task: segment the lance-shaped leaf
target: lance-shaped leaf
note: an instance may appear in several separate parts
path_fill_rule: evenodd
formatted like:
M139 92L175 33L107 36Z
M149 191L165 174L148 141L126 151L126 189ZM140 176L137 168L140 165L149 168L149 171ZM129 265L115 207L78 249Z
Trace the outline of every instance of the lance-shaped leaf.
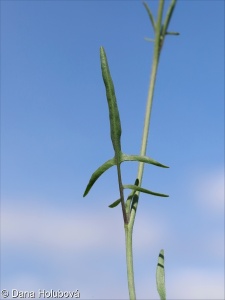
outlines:
M108 105L109 111L110 126L111 138L114 150L117 157L118 159L119 154L121 151L121 142L120 142L122 130L121 131L121 126L119 113L115 94L114 85L111 77L109 68L105 51L103 47L100 47L100 55L101 63L102 75L105 86Z
M180 35L180 33L176 32L166 32L166 35Z
M156 25L154 19L154 18L149 7L148 7L147 3L143 2L143 4L145 7L148 14L153 27L154 33L156 29Z
M109 206L110 208L114 208L114 207L118 206L121 201L121 199L119 199L117 200L110 205Z
M163 39L164 37L167 32L168 27L173 13L175 6L177 0L172 0L169 8L166 15L164 23L162 27L162 33Z
M166 296L165 279L164 262L164 250L161 250L159 254L157 267L156 272L156 277L157 289L161 300L166 300Z
M130 189L141 192L157 196L164 197L169 197L169 195L159 193L148 190L135 185L123 185L123 188L126 189Z
M156 166L165 168L169 168L169 167L158 162L150 158L150 157L138 155L132 155L122 154L121 160L122 162L125 161L136 161L152 164Z
M116 165L116 163L115 158L113 158L107 161L96 170L92 175L87 186L83 195L84 198L87 195L91 188L99 177L107 170L111 167L115 165Z

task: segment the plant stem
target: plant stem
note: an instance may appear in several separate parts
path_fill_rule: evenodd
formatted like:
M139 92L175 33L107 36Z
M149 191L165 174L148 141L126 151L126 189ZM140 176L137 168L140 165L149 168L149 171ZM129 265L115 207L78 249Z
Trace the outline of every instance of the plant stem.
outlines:
M158 12L158 17L156 26L155 39L154 45L153 60L151 74L149 87L147 101L146 108L144 125L143 132L141 148L140 155L145 155L147 147L148 139L150 124L150 120L152 108L155 84L157 72L159 60L160 51L162 40L161 42L160 37L162 18L163 8L164 4L164 0L160 0ZM141 186L144 168L144 163L140 162L139 164L137 177L139 180Z
M158 65L158 60L156 60L154 59L152 67L152 71L151 76L149 88L147 101L145 119L143 132L142 141L140 155L146 155L146 151L147 147L149 130L150 124L150 120L152 108L153 98L155 84L157 71ZM139 163L138 167L138 171L137 178L140 180L140 186L142 181L144 168L144 163L140 162Z
M164 4L164 0L160 0L159 3L158 14L156 23L154 23L152 16L150 16L153 27L155 34L153 60L148 93L145 117L140 155L146 155L150 123L150 119L151 115L153 100L156 78L160 55L169 22L176 2L176 0L172 0L171 5L169 9L164 27L162 25L162 19ZM130 216L128 225L125 224L126 248L127 267L128 285L130 300L136 300L135 289L134 277L133 264L132 243L132 239L133 227L138 204L139 192L136 192L132 202ZM144 163L139 161L137 177L139 180L139 185L141 186L143 176L144 168Z
M124 224L128 224L128 221L129 223L128 217L125 206L124 197L122 181L121 174L120 164L118 162L117 164L117 168L118 180L120 196L122 209L124 221Z
M138 204L139 192L136 192L136 199L138 200L132 203L131 211L129 223L127 226L125 224L126 245L127 267L128 285L130 300L136 300L135 289L134 277L133 264L132 241L132 237L134 221L135 220L136 212ZM155 53L159 49L155 47L154 56L151 75L149 88L147 101L145 118L144 125L142 141L140 155L145 155L147 146L149 129L153 98L157 71L159 54ZM137 178L138 178L141 186L144 168L144 163L139 162Z
M127 270L128 286L129 292L129 296L130 300L136 300L135 288L134 279L133 262L132 243L132 238L133 226L130 226L130 224L124 224L125 231L126 245L126 256Z

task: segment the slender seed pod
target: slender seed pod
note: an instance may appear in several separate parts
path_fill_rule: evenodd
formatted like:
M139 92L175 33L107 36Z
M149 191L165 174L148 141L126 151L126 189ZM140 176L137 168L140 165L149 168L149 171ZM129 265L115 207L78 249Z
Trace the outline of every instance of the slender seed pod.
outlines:
M111 77L109 68L105 51L103 47L100 47L100 55L101 63L102 75L105 86L107 99L108 103L109 111L110 127L112 144L115 151L116 157L121 151L121 142L120 142L122 130L121 131L121 126L119 113L115 94L114 85Z

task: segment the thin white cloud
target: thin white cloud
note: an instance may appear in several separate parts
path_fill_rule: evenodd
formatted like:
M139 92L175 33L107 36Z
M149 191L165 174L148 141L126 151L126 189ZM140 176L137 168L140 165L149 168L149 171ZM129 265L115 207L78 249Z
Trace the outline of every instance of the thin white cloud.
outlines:
M17 244L17 249L30 249L30 247L38 251L53 251L57 249L62 252L74 254L82 253L84 251L90 251L90 249L100 251L110 251L117 252L124 251L124 236L123 223L121 218L121 214L112 214L104 215L99 212L91 213L86 211L82 213L67 211L42 205L37 207L24 205L15 205L11 206L3 205L1 215L1 240L4 245L8 247L13 247ZM161 228L166 226L158 222L156 217L153 218L142 216L141 221L137 222L136 230L139 232L135 236L135 243L137 250L145 249L147 244L153 244L166 232Z
M213 231L208 233L203 236L202 243L201 242L202 248L204 248L206 253L206 250L209 256L210 257L214 257L216 261L217 260L219 259L221 260L221 264L224 264L224 253L225 248L224 239L224 233L221 229L220 231Z
M166 280L167 300L224 300L224 273L207 268L184 268L182 269L175 269L172 271L166 268ZM57 289L50 280L43 282L29 273L25 274L20 273L18 277L11 278L7 285L3 285L10 290L12 288L24 291L37 291L40 289L50 290L44 287L49 286L55 290L71 290L76 287L80 290L83 299L127 299L125 295L128 295L126 281L123 279L123 286L120 282L116 282L117 274L115 273L111 273L107 274L107 280L101 279L105 282L103 286L97 285L95 279L90 282L85 281L84 283L74 281L74 276L71 272L71 277L69 280L64 278L64 276L59 277L60 283L57 284ZM156 287L155 270L150 270L142 279L136 277L136 291L137 299L146 300L154 300L159 299ZM103 275L100 270L96 269L95 274L96 278L102 277Z
M57 287L74 287L74 281L77 287L82 291L82 299L111 299L110 296L114 299L120 299L128 295L126 279L126 272L125 261L121 264L117 264L117 258L115 265L110 267L111 272L107 275L107 279L102 288L101 281L102 277L104 280L105 269L103 261L106 262L110 257L121 256L125 255L125 246L123 224L121 213L117 213L111 212L105 216L100 212L91 213L86 211L82 213L61 210L57 207L53 208L42 204L38 206L20 204L11 206L4 204L1 213L1 241L5 251L10 248L10 252L15 251L15 253L32 254L34 264L31 266L31 270L19 270L3 280L6 287L10 289L15 288L22 290L37 290L46 286L52 286L53 282L58 283ZM151 245L157 244L158 239L167 233L164 230L165 224L162 224L156 217L152 218L148 215L142 215L140 219L137 217L134 235L134 239L135 255L151 250ZM35 262L35 257L39 258L41 256L44 261L50 259L57 264L64 263L68 261L68 265L61 267L62 274L52 274L51 278L42 278L43 274L39 272ZM100 262L100 268L90 270L90 265L87 261L90 254ZM124 279L125 283L121 284L118 280L118 272L124 273ZM68 267L72 263L73 267L76 260L79 273ZM102 254L107 254L107 259L102 259ZM63 274L66 268L67 279ZM69 285L68 278L70 278L71 283ZM91 253L96 250L96 254ZM86 272L90 275L85 276ZM113 264L109 261L109 265ZM96 264L92 264L96 268Z
M167 287L167 295L168 299L176 299L183 300L181 299L196 300L208 300L206 299L215 300L224 299L224 274L221 272L216 272L210 269L193 269L188 269L175 272L173 274L170 278L168 274Z
M133 241L135 248L135 252L136 250L141 251L155 251L154 246L158 247L158 246L163 240L164 244L168 239L171 233L171 231L170 227L168 223L164 218L162 221L162 218L154 214L154 215L149 212L148 214L143 214L143 212L139 219L137 216L134 227L134 241Z
M51 207L33 207L19 206L21 207L15 206L3 208L1 213L2 223L2 242L11 245L15 244L26 247L28 243L39 249L43 247L46 250L55 248L67 251L69 250L77 252L92 248L99 247L110 231L110 224L109 220L105 220L104 217L96 215L84 214L74 212L51 208Z
M166 288L167 300L224 300L224 274L221 272L215 271L208 268L203 269L199 268L184 268L182 269L174 269L173 272L166 268ZM136 277L136 293L137 299L144 300L156 300L160 298L157 291L155 275L155 270L149 270L148 274L145 274L145 277L141 279Z
M29 245L33 245L33 249L38 251L43 250L42 255L54 254L55 247L60 250L60 255L69 259L73 258L78 254L84 254L84 251L90 252L95 250L113 251L113 253L124 252L124 235L121 218L121 214L109 213L106 218L100 212L93 214L85 211L85 219L84 214L71 212L45 206L33 207L24 206L20 205L9 206L3 205L1 213L1 229L2 233L1 240L3 246L13 249L25 251ZM167 288L168 299L190 300L215 299L223 299L224 284L222 271L211 270L207 265L204 270L196 267L195 269L185 267L181 270L174 269L172 273L166 268ZM163 224L156 216L152 217L146 214L142 214L141 218L137 218L134 231L134 235L135 255L144 251L149 251L155 244L158 248L159 240L164 239L170 230L166 229L167 223ZM80 274L81 279L76 281L77 286L85 296L95 299L107 299L106 295L113 295L116 300L116 292L118 296L127 294L126 286L115 289L114 295L112 292L113 277L115 280L114 286L116 286L117 273L112 272L103 290L99 284L94 280L92 285L86 281L82 286L83 278ZM143 274L144 278L137 278L137 299L158 299L154 278L155 270L149 261L148 274L143 270ZM28 274L18 273L18 278L8 278L8 286L23 289L33 290L44 287L37 274ZM221 237L219 233L215 240L217 247L212 249L216 255L221 245ZM95 278L102 278L103 274L103 268L94 270ZM60 281L60 287L66 285L63 274L56 279ZM82 272L89 272L88 265L86 270L82 270ZM44 283L51 286L50 280ZM76 278L75 274L71 274L71 278ZM57 256L57 262L61 258ZM74 286L73 282L68 286ZM219 255L223 256L221 250Z
M209 172L205 172L196 180L195 185L196 195L198 202L203 209L208 211L211 213L220 214L224 214L224 171L221 167L221 169Z

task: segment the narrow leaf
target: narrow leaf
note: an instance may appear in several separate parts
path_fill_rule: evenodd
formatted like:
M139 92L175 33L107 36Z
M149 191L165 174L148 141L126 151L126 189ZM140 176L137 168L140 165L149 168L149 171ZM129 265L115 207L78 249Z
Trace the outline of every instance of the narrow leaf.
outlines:
M130 189L141 192L157 196L164 197L169 197L169 195L159 193L155 192L139 187L135 185L123 185L123 188L126 189Z
M121 201L121 199L119 199L117 200L110 205L109 206L110 208L114 208L114 207L118 206Z
M115 165L116 165L116 163L115 158L113 158L107 161L94 172L91 177L87 186L83 195L84 198L87 195L91 188L99 177L107 170L111 167Z
M166 295L165 282L165 278L164 261L164 250L161 250L158 257L158 262L156 272L156 277L157 289L161 300L166 300Z
M149 7L148 7L147 3L143 2L143 4L145 7L148 14L153 27L154 33L156 28L156 27L155 23L154 18Z
M121 160L122 162L125 161L136 161L152 164L156 166L165 168L169 168L169 167L158 162L150 158L150 157L138 155L132 155L122 154Z
M166 35L180 35L180 33L176 32L166 32Z
M110 126L111 138L114 150L117 155L121 152L121 142L120 142L122 130L121 131L121 126L119 113L115 94L114 85L111 77L107 59L105 51L103 47L100 47L100 55L101 63L102 75L105 86L108 105L109 111Z
M162 29L162 33L163 39L166 33L171 19L176 3L177 0L172 0L169 8L168 9L165 19Z

